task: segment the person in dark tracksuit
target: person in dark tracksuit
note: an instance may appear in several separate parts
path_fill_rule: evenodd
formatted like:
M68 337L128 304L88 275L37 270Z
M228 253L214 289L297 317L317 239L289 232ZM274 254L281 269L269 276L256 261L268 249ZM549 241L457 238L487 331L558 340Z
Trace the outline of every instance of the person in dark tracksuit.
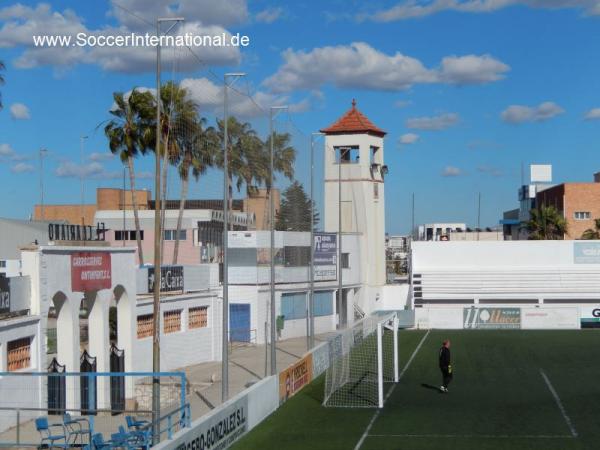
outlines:
M439 352L439 366L442 373L443 381L440 391L447 393L448 391L448 385L451 381L453 376L452 373L451 359L450 348L450 340L445 340L442 345Z

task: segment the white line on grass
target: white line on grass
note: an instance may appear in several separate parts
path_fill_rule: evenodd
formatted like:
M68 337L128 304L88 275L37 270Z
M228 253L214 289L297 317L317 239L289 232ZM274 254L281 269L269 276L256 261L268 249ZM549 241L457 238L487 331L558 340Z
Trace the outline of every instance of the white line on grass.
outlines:
M403 369L398 378L398 383L394 383L394 384L385 397L385 402L388 399L412 362L431 330L428 330L421 340L409 359ZM356 446L355 445L354 450L359 450L367 436L369 435L369 432L380 413L381 409L377 409L366 429Z
M490 439L572 439L572 435L493 435L472 435L466 434L462 435L442 434L388 434L384 435L374 434L370 434L369 437L391 437L414 438L447 438Z
M557 393L554 388L549 379L543 370L544 369L540 369L540 372L545 381L548 388L552 394L562 415L570 430L572 435L575 438L579 436L573 425L571 420L567 414L565 409Z

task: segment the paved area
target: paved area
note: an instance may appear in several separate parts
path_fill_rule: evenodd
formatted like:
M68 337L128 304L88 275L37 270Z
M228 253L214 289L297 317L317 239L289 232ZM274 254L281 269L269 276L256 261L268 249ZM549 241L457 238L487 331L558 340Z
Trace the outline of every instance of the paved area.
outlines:
M230 349L229 378L229 396L231 397L270 374L270 361L269 357L270 349L262 345L252 345L234 344ZM190 393L188 397L192 410L192 420L200 417L210 411L221 403L222 384L221 379L221 362L211 362L187 367L182 369L186 372L190 388ZM277 345L276 360L278 372L301 358L307 350L307 342L306 337L278 341ZM326 340L328 334L315 336L315 345Z
M229 397L233 396L270 374L270 348L263 345L243 344L230 345L229 373ZM192 421L209 412L221 403L222 384L221 379L221 362L208 362L178 369L186 373L188 384L188 394L186 400L191 404ZM306 337L277 341L276 361L277 371L282 370L302 357L307 350L307 341ZM125 425L124 414L113 416L104 412L94 418L94 425L95 431L100 432L107 438L121 425ZM20 442L39 443L39 434L36 430L33 420L23 422L18 430ZM6 443L17 441L17 427L0 434L0 448L7 448ZM329 334L315 336L315 345L326 340ZM60 423L61 417L51 417L50 422ZM146 418L138 413L135 417ZM15 449L25 447L9 446ZM3 414L12 414L11 411ZM167 411L161 411L162 415Z

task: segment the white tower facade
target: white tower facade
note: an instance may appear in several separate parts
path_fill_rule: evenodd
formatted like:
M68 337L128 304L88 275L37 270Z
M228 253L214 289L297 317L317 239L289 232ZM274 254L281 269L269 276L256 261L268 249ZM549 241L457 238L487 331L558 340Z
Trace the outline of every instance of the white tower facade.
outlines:
M343 301L348 302L347 309L354 308L365 313L378 309L377 303L386 280L385 243L385 199L384 180L387 168L384 163L384 137L386 132L376 126L356 108L356 102L353 100L351 109L329 127L321 130L325 135L324 166L325 189L324 218L324 228L326 232L339 232L341 205L342 254L345 250L343 236L348 233L360 235L360 260L361 288L350 289Z

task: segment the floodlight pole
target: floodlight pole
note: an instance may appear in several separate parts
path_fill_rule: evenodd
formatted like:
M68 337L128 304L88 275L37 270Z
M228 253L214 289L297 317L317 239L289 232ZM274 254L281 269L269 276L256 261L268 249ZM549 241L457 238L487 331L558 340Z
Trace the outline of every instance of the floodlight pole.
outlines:
M310 145L311 149L310 158L310 195L311 207L310 216L311 220L310 231L310 243L311 247L310 258L310 286L308 306L308 315L309 319L308 334L308 342L307 346L310 351L314 346L315 335L314 320L314 255L315 243L314 230L315 226L314 221L314 154L315 138L323 135L325 133L315 132L311 134L311 140Z
M80 181L81 201L80 207L81 225L85 225L84 212L84 180L83 176L84 156L84 140L88 138L88 136L83 136L83 134L80 138Z
M152 387L152 438L154 445L160 441L160 380L157 375L160 371L160 298L161 276L161 242L162 238L160 214L161 208L161 195L160 191L161 181L160 169L161 165L160 156L161 124L161 45L160 41L161 33L160 27L162 22L174 22L165 34L169 33L176 24L184 20L183 18L158 18L156 22L157 44L156 85L156 116L155 179L155 216L154 239L154 275L153 298L153 369L154 373Z
M276 367L276 315L275 292L275 207L273 191L274 189L274 140L273 121L279 111L288 109L288 106L272 106L270 109L270 119L269 123L270 129L270 194L270 272L270 298L271 334L271 375L275 375L277 370Z
M39 152L40 166L40 190L41 212L41 221L45 220L44 199L44 195L43 174L44 174L43 161L44 155L47 154L47 149L43 148L41 148Z
M228 279L228 242L229 220L229 199L230 195L228 157L228 121L229 117L228 112L228 78L234 78L233 83L240 77L245 76L245 73L226 73L224 76L224 128L223 151L223 167L224 181L223 204L223 298L222 321L222 402L227 401L229 396L228 389L228 366L229 320Z

